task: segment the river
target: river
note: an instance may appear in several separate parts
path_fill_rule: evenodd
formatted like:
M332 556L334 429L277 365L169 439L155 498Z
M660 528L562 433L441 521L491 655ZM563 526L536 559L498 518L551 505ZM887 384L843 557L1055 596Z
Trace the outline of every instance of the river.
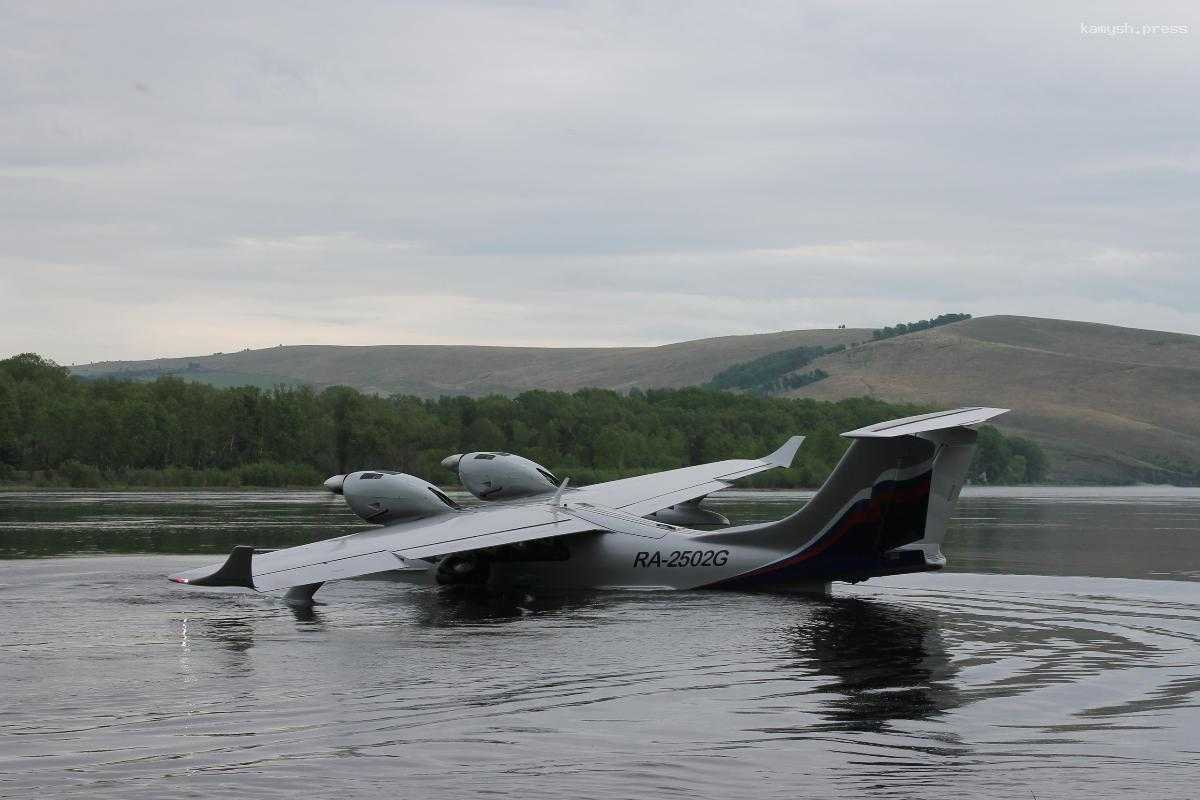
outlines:
M324 588L315 613L294 612L269 596L183 592L163 578L169 572L209 562L235 544L282 546L361 529L338 499L318 492L0 492L0 680L7 691L0 721L0 797L170 798L230 795L458 798L471 794L587 798L1004 797L1197 797L1200 760L1200 490L1148 488L968 489L946 541L947 572L836 585L829 599L722 593L602 593L540 598L522 608L487 598L376 581L347 581ZM713 497L711 505L739 522L781 516L805 501L804 492L730 492Z

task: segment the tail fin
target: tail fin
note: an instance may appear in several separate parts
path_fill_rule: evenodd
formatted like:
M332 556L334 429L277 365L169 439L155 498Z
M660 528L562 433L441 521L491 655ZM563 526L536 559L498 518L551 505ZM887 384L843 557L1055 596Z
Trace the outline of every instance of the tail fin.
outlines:
M744 588L838 580L854 582L877 576L940 569L946 562L939 549L973 454L977 434L972 427L1006 411L1001 408L965 408L880 423L843 434L854 441L816 495L801 510L778 522L723 531L718 535L730 537L752 533L754 542L784 554L777 560L720 584L727 588Z

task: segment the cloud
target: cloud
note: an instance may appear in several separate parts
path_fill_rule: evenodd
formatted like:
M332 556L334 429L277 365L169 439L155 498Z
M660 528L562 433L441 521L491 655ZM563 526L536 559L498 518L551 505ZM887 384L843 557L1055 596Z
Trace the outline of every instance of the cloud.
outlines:
M33 349L69 361L205 352L297 342L356 343L651 344L693 337L832 324L877 325L949 311L1042 314L1200 333L1196 169L1199 14L1187 4L1140 7L1136 16L1192 26L1188 36L1083 37L1078 23L1122 24L1127 10L1086 4L995 8L873 4L556 5L488 3L174 6L132 2L101 10L48 5L9 10L0 26L0 241L0 353Z

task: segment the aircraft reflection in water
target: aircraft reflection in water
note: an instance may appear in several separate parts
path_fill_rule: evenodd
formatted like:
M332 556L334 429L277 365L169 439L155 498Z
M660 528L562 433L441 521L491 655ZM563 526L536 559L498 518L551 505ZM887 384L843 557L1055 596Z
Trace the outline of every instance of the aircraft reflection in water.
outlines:
M699 505L708 495L764 470L789 466L804 438L796 436L763 458L722 461L571 489L539 464L508 453L481 452L450 456L444 463L456 470L465 487L486 505L463 509L436 487L411 475L375 470L331 477L326 483L364 520L383 523L385 527L271 552L239 545L225 562L172 575L171 580L190 587L241 587L261 591L285 591L288 603L307 606L325 582L382 573L415 585L487 586L497 590L662 589L719 589L826 592L832 580L856 582L880 576L940 570L946 563L940 548L974 451L977 426L1005 410L980 407L927 414L872 425L842 434L853 441L829 478L805 506L779 521L700 531L683 525L728 525L724 517Z
M953 683L954 670L941 635L938 615L934 611L855 598L797 599L791 610L804 621L778 631L761 641L761 652L771 658L780 677L795 671L799 697L821 700L803 707L823 721L808 720L796 727L755 728L758 732L777 736L806 738L823 731L879 732L895 721L929 719L966 702ZM439 592L402 591L413 614L390 624L434 629L486 625L508 626L547 617L604 615L640 605L651 597L582 592L533 596L512 592L491 592L480 587L455 587ZM234 617L190 620L191 634L216 643L233 658L226 666L235 675L245 666L244 656L254 646L256 624ZM302 628L324 628L319 607L303 606L291 609ZM380 610L388 603L380 598Z
M835 679L821 688L837 695L824 708L831 729L877 731L890 721L925 719L961 705L962 700L951 680L956 672L944 645L937 615L930 611L893 606L854 598L831 598L812 605L812 619L790 631L792 646L803 665L820 675L827 675Z
M494 591L481 587L450 587L438 592L410 592L407 599L416 612L416 623L424 627L439 628L486 623L506 623L518 621L530 615L595 611L615 602L596 592L546 593L535 595L525 591Z
M801 737L820 730L879 731L892 721L929 719L964 703L952 680L956 672L941 636L938 615L931 611L854 598L828 598L799 601L795 609L805 621L782 632L777 642L763 642L766 653L793 654L797 660L780 670L797 669L805 681L818 680L816 687L806 681L804 691L831 695L819 708L829 722L791 730ZM530 614L597 611L622 601L610 595L577 593L534 597L469 590L413 594L418 624L430 627L515 622ZM774 728L769 733L789 733L786 729Z
M823 730L877 732L896 720L926 720L959 706L965 701L952 680L956 673L941 634L938 615L932 611L854 598L831 598L799 601L795 609L805 621L782 632L777 642L763 642L766 653L793 654L796 660L778 669L798 671L806 693L828 695L815 712L828 721L791 729L775 728L759 732L806 737ZM469 590L412 594L419 625L434 627L480 624L515 623L530 614L601 611L606 606L622 602L610 595L573 593L565 595L531 597Z

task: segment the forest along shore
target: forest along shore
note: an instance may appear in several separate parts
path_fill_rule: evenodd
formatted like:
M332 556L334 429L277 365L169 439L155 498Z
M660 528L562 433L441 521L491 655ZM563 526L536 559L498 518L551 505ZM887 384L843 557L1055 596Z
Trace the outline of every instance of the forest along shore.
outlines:
M169 376L146 382L109 379L88 381L33 353L0 360L0 484L52 487L317 487L328 475L366 468L396 469L442 485L455 479L439 462L452 452L515 451L567 476L577 485L731 458L759 457L776 449L788 436L799 433L807 437L791 469L769 471L746 481L747 486L789 488L819 486L849 444L838 432L931 409L864 398L825 401L769 397L699 388L619 392L591 388L572 392L530 391L514 396L420 398L406 395L377 396L346 387L219 388ZM1028 484L1043 481L1048 465L1036 443L984 427L970 478L976 484Z

